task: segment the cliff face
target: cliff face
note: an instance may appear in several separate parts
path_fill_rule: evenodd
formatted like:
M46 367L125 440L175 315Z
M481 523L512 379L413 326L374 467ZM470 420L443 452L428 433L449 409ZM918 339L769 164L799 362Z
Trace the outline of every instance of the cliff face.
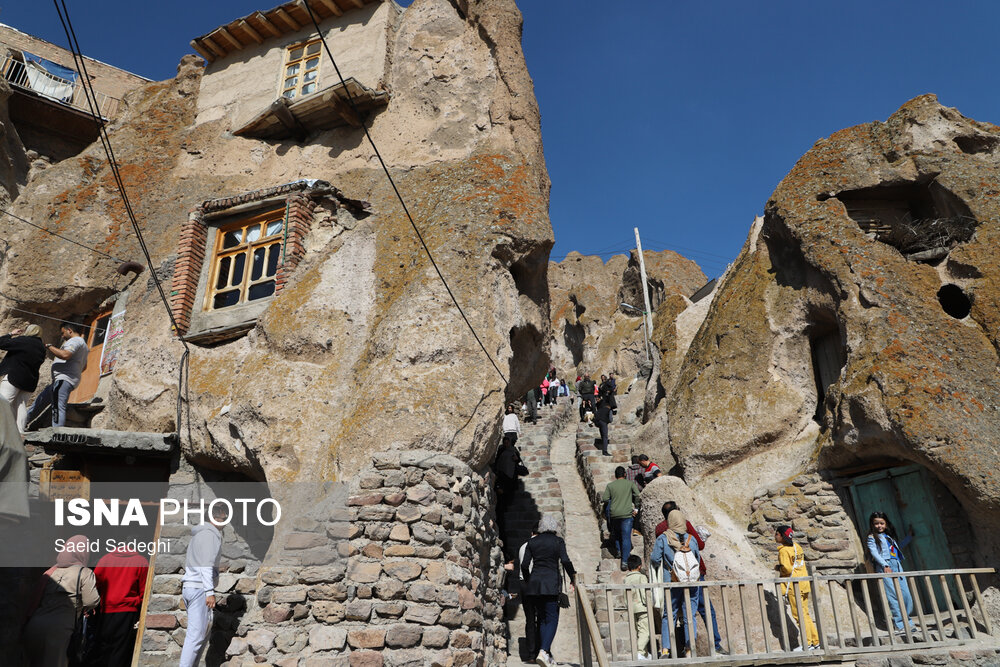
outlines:
M552 363L568 377L584 371L599 374L614 370L624 381L634 376L646 358L642 320L643 300L637 254L633 251L630 256L616 255L604 262L597 256L584 256L572 251L562 262L549 264L549 282L552 307L551 316L553 339L551 349ZM695 263L671 251L643 251L652 307L655 313L663 302L679 299L682 303L707 281L704 274ZM622 307L623 303L633 306L639 310Z
M772 484L804 470L856 468L878 462L919 463L937 477L960 502L975 528L979 558L994 553L1000 491L994 436L1000 426L1000 381L997 374L1000 314L998 192L1000 188L1000 127L970 120L927 95L908 102L887 120L846 129L818 142L797 164L772 195L763 218L717 291L706 318L679 368L676 386L661 408L669 424L670 445L690 482L750 474L754 487Z
M305 242L306 255L248 335L216 346L191 346L189 394L182 431L182 450L191 461L272 481L349 476L378 450L417 447L450 453L477 467L487 459L504 401L526 390L528 379L544 373L549 324L545 262L553 237L547 214L549 184L543 157L537 106L520 47L521 17L513 2L457 2L417 0L400 16L389 43L390 106L369 118L370 129L433 256L488 351L511 382L506 386L469 332L415 236L360 130L341 128L312 135L303 143L233 137L226 118L196 124L195 113L201 70L194 57L183 60L176 79L147 86L130 97L128 111L110 132L125 184L161 278L169 290L181 227L190 211L206 201L313 177L328 181L350 199L370 202L369 216L315 225ZM37 237L31 229L0 220L3 235L10 243L0 277L3 327L25 321L11 306L58 317L91 313L125 284L114 262L57 240ZM147 272L130 289L126 319L127 334L101 425L120 430L173 431L180 348ZM93 147L44 171L25 188L15 203L15 212L123 259L141 259L100 146ZM43 322L47 338L57 338L55 322Z

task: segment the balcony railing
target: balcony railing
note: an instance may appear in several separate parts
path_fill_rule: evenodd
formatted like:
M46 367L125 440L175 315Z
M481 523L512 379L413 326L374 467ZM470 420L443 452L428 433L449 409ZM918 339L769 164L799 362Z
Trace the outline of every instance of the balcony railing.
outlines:
M0 73L11 85L73 108L87 112L91 111L82 85L78 82L65 79L46 73L32 77L25 63L8 55L0 57ZM117 115L120 105L120 100L95 91L99 116L106 120L112 119Z
M621 584L579 584L575 590L582 665L601 667L652 664L709 664L763 662L770 664L835 662L873 652L937 649L972 644L1000 647L989 615L984 606L977 575L995 575L994 568L918 571L890 574L813 575L809 577L679 583L651 583L640 588ZM706 617L711 619L711 607L715 607L720 635L729 655L717 655L708 627L706 650L690 645L690 656L667 659L660 655L665 648L678 657L678 639L670 603L671 591L681 589L685 603L680 607L687 623L698 622L691 617L690 598L697 587L705 597ZM798 587L807 581L811 587L807 608L818 629L820 648L807 652L790 642L789 601L780 589L782 584ZM894 630L891 611L882 581L896 591L896 599L902 601L902 582L907 582L914 604L913 629L906 623L901 633ZM639 662L635 617L631 610L639 590L643 590L649 626L652 662ZM671 632L664 638L659 631L661 615L665 613ZM802 598L795 600L799 619L803 617ZM698 628L699 639L706 635ZM805 643L801 631L798 642Z

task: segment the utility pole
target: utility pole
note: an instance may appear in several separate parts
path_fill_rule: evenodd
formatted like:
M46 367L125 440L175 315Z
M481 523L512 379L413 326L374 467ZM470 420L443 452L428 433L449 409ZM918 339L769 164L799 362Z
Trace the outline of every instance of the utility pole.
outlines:
M643 322L645 330L647 362L651 360L651 350L650 339L652 334L651 309L644 259L638 227L634 228L637 249L644 302Z

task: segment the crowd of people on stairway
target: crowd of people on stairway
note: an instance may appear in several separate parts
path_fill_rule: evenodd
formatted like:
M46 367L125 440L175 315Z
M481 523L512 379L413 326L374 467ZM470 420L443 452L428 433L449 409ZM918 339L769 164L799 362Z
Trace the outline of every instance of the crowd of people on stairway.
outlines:
M706 580L707 569L704 555L711 532L705 525L694 525L674 500L661 506L662 520L655 526L653 546L645 569L641 555L631 553L641 508L641 491L663 473L657 464L646 455L632 455L630 465L615 468L615 478L602 492L603 507L612 555L619 560L625 583L635 590L631 606L640 660L652 659L657 645L651 633L647 596L655 591L649 580L692 585L669 588L662 596L671 613L659 612L660 658L689 657L698 635L697 620L700 616L717 655L727 655L730 648L723 645L714 604L706 604L706 588L697 584ZM558 624L560 604L567 607L575 569L558 534L559 518L546 514L529 539L508 553L508 598L520 603L525 619L524 647L529 660L543 666L555 664L551 651ZM556 405L562 396L572 403L579 399L579 418L601 430L601 450L608 454L608 425L617 411L615 375L602 376L599 384L585 374L576 378L576 383L566 383L552 368L538 387L528 392L522 405L508 404L503 420L503 438L495 464L498 498L498 519L503 537L507 509L518 487L518 478L529 473L516 446L522 428L520 412L528 423L535 424L543 407ZM885 513L875 512L871 517L866 551L878 572L902 573L902 548L910 542L910 536L898 541ZM810 583L781 584L781 590L799 632L801 645L791 650L808 651L820 648L820 640L810 609ZM775 569L781 578L808 577L803 548L793 540L793 528L779 525L774 536L778 548ZM882 582L897 634L904 634L904 619L912 625L913 600L905 580Z

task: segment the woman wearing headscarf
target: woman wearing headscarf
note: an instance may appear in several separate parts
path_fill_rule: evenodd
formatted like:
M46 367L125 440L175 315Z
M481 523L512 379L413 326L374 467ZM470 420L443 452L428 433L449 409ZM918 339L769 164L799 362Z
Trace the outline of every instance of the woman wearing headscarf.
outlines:
M0 376L6 376L0 383L0 397L9 403L16 418L17 427L22 435L26 432L28 410L27 401L36 389L39 379L39 370L46 357L46 348L41 339L41 327L32 323L22 332L16 329L9 334L0 336L0 350L7 351L0 365Z
M663 564L663 579L665 583L689 581L696 582L700 576L699 565L699 550L697 540L687 532L687 518L679 509L672 509L667 516L667 529L657 538L649 561L655 566ZM690 655L690 647L694 646L697 628L696 617L701 589L697 586L670 588L672 613L675 622L685 627L686 648L685 655ZM670 629L667 616L664 612L661 628L663 646L661 658L670 654ZM684 591L688 591L690 608L689 613L684 608ZM691 623L686 622L689 616Z
M76 535L66 541L63 550L58 554L56 564L44 573L29 610L29 619L24 629L23 640L31 667L67 667L68 661L67 649L79 615L97 607L100 601L94 573L87 566L89 556L86 536Z
M540 627L541 647L535 662L539 665L545 667L555 664L551 655L551 648L558 625L559 615L559 598L562 588L562 578L560 570L560 563L571 578L577 574L568 556L564 540L558 536L558 521L554 515L545 513L539 523L538 534L527 542L521 564L521 572L525 582L524 595L533 597L536 604L537 621Z

